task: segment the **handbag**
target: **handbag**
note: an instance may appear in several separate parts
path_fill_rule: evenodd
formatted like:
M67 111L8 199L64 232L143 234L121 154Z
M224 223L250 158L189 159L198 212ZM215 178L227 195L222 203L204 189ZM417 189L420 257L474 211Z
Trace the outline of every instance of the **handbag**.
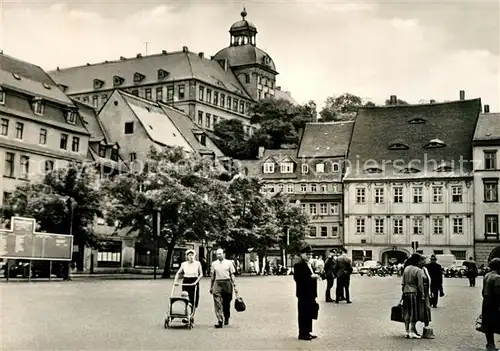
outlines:
M242 312L246 310L246 305L242 298L238 296L237 296L234 303L235 310L238 312Z
M441 286L440 290L439 294L440 292L440 297L444 297L445 295L443 288Z
M392 307L391 310L391 321L399 322L402 323L404 322L403 318L402 303L402 299L398 304L398 305Z
M483 325L482 320L482 315L479 315L477 319L476 318L475 327L476 331L483 333L484 333Z

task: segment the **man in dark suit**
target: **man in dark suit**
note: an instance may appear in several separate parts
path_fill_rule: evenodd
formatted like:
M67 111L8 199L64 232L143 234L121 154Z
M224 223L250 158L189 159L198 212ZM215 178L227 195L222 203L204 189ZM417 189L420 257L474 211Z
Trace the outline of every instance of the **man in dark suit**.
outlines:
M350 277L353 271L351 260L347 256L347 250L344 248L342 248L342 255L337 258L337 279L336 298L335 303L339 303L342 296L344 296L348 304L352 303L350 299L350 293L349 289L350 285Z
M428 270L431 282L430 289L431 294L430 299L431 307L436 308L438 303L439 295L443 289L443 275L442 266L437 263L437 259L435 255L431 255L430 259L430 263L426 265L427 270Z
M469 257L469 261L465 261L462 266L465 266L467 270L466 275L469 279L470 288L471 287L475 287L476 281L476 279L478 275L478 268L476 263L473 258L474 257Z
M325 301L328 302L332 302L334 301L331 296L331 288L332 290L334 284L334 280L336 276L336 262L334 258L334 253L336 252L332 249L329 253L329 257L327 259L325 263L324 272L324 277L327 281L327 285L325 295Z
M293 276L296 283L296 296L298 300L298 327L299 331L298 340L311 340L316 338L316 336L311 334L312 330L313 319L317 319L318 306L316 302L317 292L317 280L320 279L319 275L315 274L310 262L311 258L312 250L310 246L307 246L300 250L301 257L300 261L294 265L294 271Z

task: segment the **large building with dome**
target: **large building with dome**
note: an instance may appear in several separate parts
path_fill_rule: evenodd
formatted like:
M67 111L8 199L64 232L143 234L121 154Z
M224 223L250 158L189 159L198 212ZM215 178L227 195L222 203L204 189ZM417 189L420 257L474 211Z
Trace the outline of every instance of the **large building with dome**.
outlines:
M230 29L230 41L229 46L221 50L214 57L206 57L203 52L196 53L191 51L185 46L179 51L147 55L138 54L131 58L121 57L116 60L67 68L58 68L48 73L66 94L97 109L103 106L114 90L119 89L147 100L163 102L183 111L197 124L204 129L213 130L215 124L224 119L239 119L244 123L246 132L251 134L254 128L250 123L249 107L251 103L259 99L274 96L292 100L291 96L276 85L276 78L278 74L275 63L267 53L257 47L257 27L246 19L247 13L245 9L241 13L242 19L234 23Z

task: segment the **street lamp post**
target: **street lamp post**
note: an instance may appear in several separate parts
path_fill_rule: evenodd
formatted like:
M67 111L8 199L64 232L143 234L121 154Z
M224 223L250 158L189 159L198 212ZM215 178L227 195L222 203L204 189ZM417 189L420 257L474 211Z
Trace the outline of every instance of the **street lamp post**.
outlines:
M157 275L157 271L159 256L159 247L158 242L160 233L161 223L161 216L160 211L159 209L155 209L153 218L154 220L153 231L154 229L155 244L154 265L154 280L156 280Z

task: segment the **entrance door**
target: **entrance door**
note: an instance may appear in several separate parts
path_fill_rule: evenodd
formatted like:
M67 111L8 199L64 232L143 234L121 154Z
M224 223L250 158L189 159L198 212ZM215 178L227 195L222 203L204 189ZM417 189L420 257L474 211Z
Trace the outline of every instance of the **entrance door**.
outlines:
M382 261L383 265L404 263L404 262L407 258L408 257L406 252L395 250L390 250L392 251L387 251L382 254Z

